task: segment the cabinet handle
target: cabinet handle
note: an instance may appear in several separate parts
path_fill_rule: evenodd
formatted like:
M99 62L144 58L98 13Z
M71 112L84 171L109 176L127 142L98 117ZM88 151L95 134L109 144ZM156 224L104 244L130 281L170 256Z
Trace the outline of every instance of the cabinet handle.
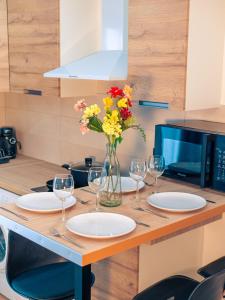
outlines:
M42 91L40 90L25 89L24 90L25 95L26 94L40 96L42 95Z

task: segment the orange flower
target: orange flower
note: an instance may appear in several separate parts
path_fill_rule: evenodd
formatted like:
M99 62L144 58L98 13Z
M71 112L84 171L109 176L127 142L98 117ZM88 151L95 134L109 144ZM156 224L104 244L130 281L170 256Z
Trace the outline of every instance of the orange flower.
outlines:
M132 96L133 88L132 89L129 85L125 85L123 91L124 94L126 98L128 98L130 100Z

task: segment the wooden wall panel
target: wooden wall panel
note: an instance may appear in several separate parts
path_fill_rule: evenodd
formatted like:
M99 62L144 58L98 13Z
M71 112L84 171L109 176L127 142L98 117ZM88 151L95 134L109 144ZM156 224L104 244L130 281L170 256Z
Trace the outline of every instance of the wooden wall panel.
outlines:
M94 286L92 289L92 300L130 300L136 295L138 291L139 255L139 248L135 248L104 260L92 265L92 269L96 277L96 281Z
M43 73L57 67L59 64L59 0L8 0L8 21L9 43L10 75L10 79L11 91L19 91L24 92L24 89L29 89L42 90L44 95L59 95L59 80L43 78Z
M128 60L129 65L128 74L128 82L135 84L135 100L148 100L172 103L171 108L180 110L184 108L186 77L187 46L188 28L189 0L129 0L129 29ZM113 83L101 82L99 85L100 92Z
M1 92L5 92L9 90L9 71L8 52L8 42L7 21L7 9L6 0L0 0L0 90Z

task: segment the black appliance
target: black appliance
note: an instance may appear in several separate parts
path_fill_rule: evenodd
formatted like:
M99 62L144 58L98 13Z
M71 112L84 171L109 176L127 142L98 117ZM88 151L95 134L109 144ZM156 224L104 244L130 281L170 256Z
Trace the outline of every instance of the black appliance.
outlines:
M169 177L196 184L202 187L210 187L218 190L225 191L225 124L221 123L197 120L186 120L186 121L169 124L160 124L155 126L155 141L154 154L164 155L166 168L163 175Z
M92 157L86 157L84 160L84 162L81 162L73 164L66 164L62 165L62 167L68 169L66 170L70 170L71 174L72 175L74 179L75 187L78 188L83 187L88 185L88 173L90 168L93 167L101 167L104 165L101 163L95 162Z
M17 146L18 144L21 149L21 145L19 141L18 143L16 136L16 132L14 128L12 127L3 127L1 128L0 129L0 163L8 162L9 160L10 159L15 158L17 153Z
M86 186L88 186L88 172L90 168L91 167L100 166L104 165L95 161L94 162L93 157L88 157L84 159L84 163L80 162L81 163L71 164L66 164L62 165L62 168L65 168L70 171L74 179L74 188L80 188ZM46 186L43 186L31 188L32 191L39 192L52 192L53 190L53 179L46 181Z

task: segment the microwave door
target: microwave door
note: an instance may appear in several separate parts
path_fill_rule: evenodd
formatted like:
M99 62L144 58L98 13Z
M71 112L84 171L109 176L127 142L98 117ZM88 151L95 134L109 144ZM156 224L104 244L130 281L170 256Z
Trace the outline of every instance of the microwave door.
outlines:
M187 129L171 127L167 125L157 125L156 128L155 142L155 146L154 153L159 154L164 156L166 167L164 174L166 176L185 181L199 185L203 187L208 185L209 178L208 174L211 161L210 155L211 151L211 135L200 132L195 132Z
M168 167L169 169L174 171L178 173L190 175L188 176L199 176L201 173L201 163L199 162L178 162L176 163L172 163L168 165Z

